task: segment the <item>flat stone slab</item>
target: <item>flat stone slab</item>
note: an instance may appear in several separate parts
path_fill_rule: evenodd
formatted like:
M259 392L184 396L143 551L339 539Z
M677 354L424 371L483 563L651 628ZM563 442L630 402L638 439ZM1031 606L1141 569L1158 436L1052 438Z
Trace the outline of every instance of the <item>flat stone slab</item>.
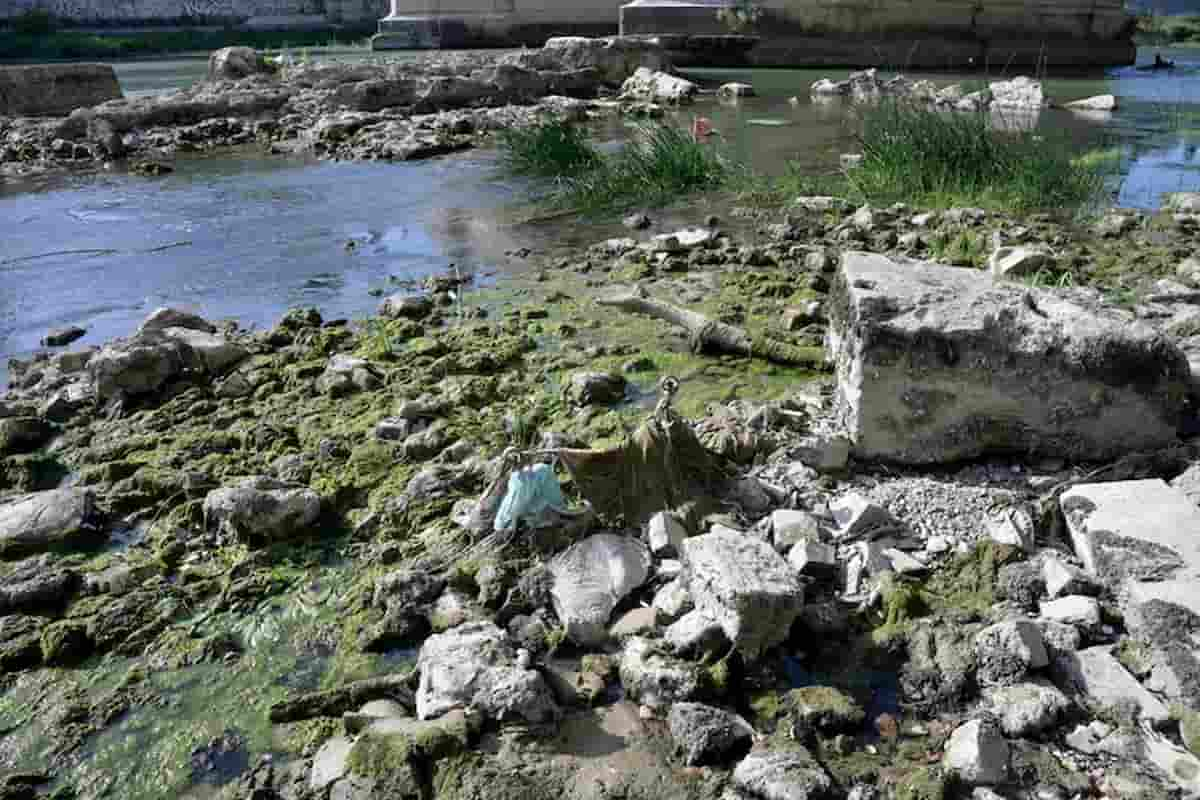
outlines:
M1037 290L1018 283L998 282L985 272L853 251L844 253L840 272L831 296L829 346L837 374L836 412L857 456L904 463L941 463L1002 453L1102 460L1173 443L1191 374L1185 356L1168 338L1124 312L1103 306L1091 293Z
M1065 655L1060 666L1065 669L1067 681L1073 689L1103 707L1110 707L1132 702L1138 706L1139 717L1156 725L1163 725L1171 718L1167 707L1144 687L1123 667L1106 646L1098 646Z
M1153 599L1173 603L1200 614L1200 508L1193 504L1184 492L1158 479L1077 485L1063 494L1060 503L1075 550L1089 572L1107 581L1124 583L1130 599L1139 605Z

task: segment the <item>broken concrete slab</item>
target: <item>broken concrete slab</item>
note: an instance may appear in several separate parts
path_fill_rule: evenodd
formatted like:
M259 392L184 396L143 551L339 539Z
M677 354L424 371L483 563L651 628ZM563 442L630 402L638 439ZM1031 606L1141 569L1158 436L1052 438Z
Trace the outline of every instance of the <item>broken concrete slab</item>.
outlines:
M1060 503L1075 550L1089 572L1108 582L1123 583L1131 602L1139 604L1154 600L1176 603L1200 615L1200 509L1181 491L1158 479L1077 485L1063 494Z
M1126 313L1106 307L1086 291L1055 292L996 282L984 272L853 251L845 253L829 306L831 323L828 342L837 373L836 413L859 457L907 463L942 463L1000 453L1100 460L1173 443L1191 377L1186 357L1170 339Z
M1123 667L1106 646L1096 646L1073 653L1063 654L1054 665L1063 674L1055 675L1061 689L1075 691L1094 704L1107 708L1132 703L1137 707L1140 718L1160 727L1171 718L1167 707L1144 687Z
M681 548L688 590L699 613L717 622L730 640L749 659L756 659L764 650L786 640L792 623L802 610L804 591L798 574L767 542L747 536L728 533L710 533L685 540Z

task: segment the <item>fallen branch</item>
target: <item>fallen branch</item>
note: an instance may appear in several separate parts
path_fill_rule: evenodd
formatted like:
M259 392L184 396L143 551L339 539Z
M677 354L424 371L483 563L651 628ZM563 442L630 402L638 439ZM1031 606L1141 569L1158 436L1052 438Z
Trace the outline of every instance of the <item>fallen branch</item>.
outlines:
M756 357L780 364L805 367L816 370L824 369L824 355L821 348L799 346L762 336L754 336L742 328L713 320L697 312L652 299L639 286L626 293L596 300L598 304L652 317L682 328L688 332L693 353L712 352Z
M307 694L272 705L269 711L269 718L272 723L284 723L300 721L318 717L337 717L372 700L385 699L395 700L410 711L415 708L414 696L408 685L411 676L406 673L382 676L353 682L335 689Z
M68 255L86 255L90 256L103 255L112 255L121 251L108 248L89 248L87 249L75 249L51 251L27 256L11 258L0 261L0 265L6 265L19 263L52 257Z

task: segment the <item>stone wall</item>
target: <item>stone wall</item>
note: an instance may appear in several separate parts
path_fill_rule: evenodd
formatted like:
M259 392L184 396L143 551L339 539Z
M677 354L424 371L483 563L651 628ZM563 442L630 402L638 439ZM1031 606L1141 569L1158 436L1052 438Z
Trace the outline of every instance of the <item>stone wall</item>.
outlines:
M170 21L184 19L217 22L239 22L256 17L273 17L280 18L322 15L331 23L375 20L387 14L388 0L3 0L0 4L0 19L14 17L31 10L42 10L64 19L84 24L134 23L152 21Z
M992 71L1031 66L1083 66L1132 63L1135 53L1131 38L1132 22L1121 0L766 0L756 4L761 14L757 21L736 31L718 19L712 0L635 0L621 8L621 32L634 35L683 34L700 37L734 33L761 37L761 43L749 52L748 61L761 65L872 66L898 69L991 67Z

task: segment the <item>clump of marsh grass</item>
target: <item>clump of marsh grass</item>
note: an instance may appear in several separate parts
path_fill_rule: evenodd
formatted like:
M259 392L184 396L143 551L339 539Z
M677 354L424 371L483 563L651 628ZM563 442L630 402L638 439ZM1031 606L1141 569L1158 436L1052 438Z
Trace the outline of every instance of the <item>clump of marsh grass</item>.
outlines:
M863 156L861 165L847 172L848 187L864 201L879 204L905 202L923 206L977 205L1016 211L1043 209L1073 210L1094 202L1104 190L1104 178L1095 165L1075 157L1069 141L1053 134L998 126L988 113L942 112L901 102L885 102L863 110L858 138Z
M694 140L689 132L667 124L651 123L637 126L631 139L613 154L603 154L595 149L580 130L564 123L547 123L532 129L506 133L501 140L505 162L511 171L556 179L550 198L551 204L586 211L614 210L634 205L662 204L689 192L719 187L731 176L734 167L711 146Z
M562 177L594 169L601 164L602 158L581 128L568 122L548 122L533 127L506 129L499 134L504 163L507 169L516 174L543 177Z

